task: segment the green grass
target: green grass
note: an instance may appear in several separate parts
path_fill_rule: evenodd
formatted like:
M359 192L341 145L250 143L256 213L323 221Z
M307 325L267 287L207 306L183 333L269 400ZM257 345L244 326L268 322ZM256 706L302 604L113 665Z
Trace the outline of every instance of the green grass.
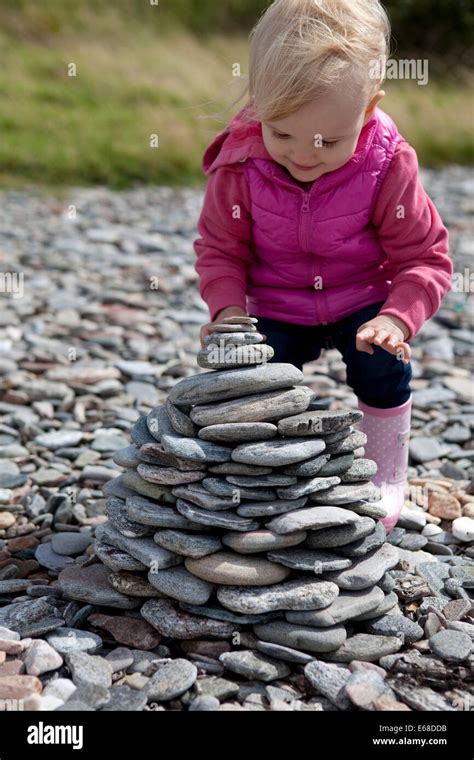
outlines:
M58 188L74 185L103 184L119 189L138 183L178 185L202 183L201 163L203 151L216 132L223 128L233 111L221 120L210 117L228 106L241 83L232 77L232 64L238 61L246 74L247 40L243 33L194 35L167 22L158 34L156 23L143 23L143 18L159 9L149 7L147 0L130 0L129 14L123 13L123 0L112 3L40 0L36 3L4 0L0 15L0 186L19 187L32 184ZM403 135L417 148L420 164L473 163L472 112L469 80L461 79L450 83L430 82L426 88L405 82L388 82L382 106L395 118ZM150 135L159 134L160 148L150 148ZM77 66L77 77L68 76L68 66L72 62ZM182 0L183 12L190 7L187 0ZM206 1L204 8L209 11L212 5ZM172 0L159 0L162 6Z

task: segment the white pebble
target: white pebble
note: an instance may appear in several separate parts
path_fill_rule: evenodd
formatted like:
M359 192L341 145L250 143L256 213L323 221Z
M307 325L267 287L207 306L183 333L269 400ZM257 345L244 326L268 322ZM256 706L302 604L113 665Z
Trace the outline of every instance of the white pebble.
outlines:
M455 519L452 524L452 532L455 537L462 541L466 542L470 542L474 540L474 519L464 516Z

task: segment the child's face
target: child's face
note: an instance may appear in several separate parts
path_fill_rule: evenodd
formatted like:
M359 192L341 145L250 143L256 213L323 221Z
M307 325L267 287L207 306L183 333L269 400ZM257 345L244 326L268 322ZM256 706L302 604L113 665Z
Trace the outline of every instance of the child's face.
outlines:
M334 93L304 106L294 114L279 121L262 122L262 133L265 147L274 160L285 167L296 180L310 182L324 174L335 170L347 163L354 154L362 128L371 119L373 106L383 97L383 93L378 93L369 105L352 102L350 98L339 93Z

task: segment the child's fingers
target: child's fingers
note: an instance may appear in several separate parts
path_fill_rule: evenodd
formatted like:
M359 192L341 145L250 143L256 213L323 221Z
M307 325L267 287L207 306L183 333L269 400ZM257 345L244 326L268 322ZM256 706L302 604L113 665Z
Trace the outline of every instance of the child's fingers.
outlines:
M400 343L400 341L398 337L392 334L387 338L386 343L390 348L394 349L398 348L397 347Z
M399 355L404 364L408 364L410 360L411 356L411 347L406 343L402 342L397 345L397 355Z
M386 340L386 339L390 337L390 332L384 328L381 328L377 330L377 334L375 337L373 342L377 345L381 346Z
M368 327L361 330L356 334L356 349L360 351L372 354L374 353L374 349L371 345L371 341L375 332L373 328Z
M374 327L366 326L368 327L364 327L358 331L357 336L358 337L362 338L362 340L370 340L375 335L376 331Z

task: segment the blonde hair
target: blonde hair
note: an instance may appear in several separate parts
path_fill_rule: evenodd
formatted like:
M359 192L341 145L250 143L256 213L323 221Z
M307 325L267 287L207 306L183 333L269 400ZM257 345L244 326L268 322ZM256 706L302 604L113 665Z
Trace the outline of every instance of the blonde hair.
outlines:
M390 23L385 10L378 0L275 0L263 14L250 35L249 75L244 89L233 103L234 105L247 95L247 118L265 121L279 120L291 115L308 103L348 80L348 97L358 98L367 105L383 81L386 60L390 52Z

